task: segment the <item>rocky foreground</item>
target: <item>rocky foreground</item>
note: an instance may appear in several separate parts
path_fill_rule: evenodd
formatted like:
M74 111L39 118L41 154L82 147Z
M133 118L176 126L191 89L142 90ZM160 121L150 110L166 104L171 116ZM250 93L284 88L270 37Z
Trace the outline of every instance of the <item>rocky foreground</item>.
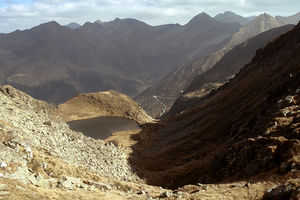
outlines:
M241 189L243 195L247 195L247 190L243 184L233 185L224 185L218 186L210 185L188 186L174 191L147 185L134 173L134 169L128 165L128 154L127 153L129 146L124 145L124 138L120 143L119 147L114 146L112 142L106 142L89 138L77 132L71 131L61 118L57 116L57 111L49 105L41 101L36 100L25 94L9 86L0 87L0 177L0 199L110 199L191 199L200 195L199 192L202 191L201 198L205 199L215 199L225 196L218 191L226 191L228 187L233 187L232 193L227 196L234 196L241 193L234 192Z
M75 199L190 199L217 199L225 197L229 199L235 196L248 196L248 189L244 183L224 184L219 186L210 184L202 185L190 185L174 190L170 190L148 185L135 174L136 169L128 164L128 156L131 151L130 146L135 142L127 136L134 133L120 133L121 136L114 136L106 141L96 140L86 137L81 133L72 131L59 115L55 108L44 102L36 100L24 93L9 86L2 86L0 90L0 185L0 199ZM231 192L226 195L222 194L230 188ZM259 190L264 191L258 185ZM113 143L118 144L116 147Z
M135 143L131 136L144 133L120 133L120 137L116 135L106 141L96 140L86 137L80 133L71 131L57 114L57 110L45 103L34 99L24 93L9 86L0 87L0 195L0 199L100 199L256 199L260 198L271 199L280 196L288 196L292 193L296 195L299 188L296 175L291 175L289 183L284 183L277 178L273 180L252 182L244 181L238 181L220 184L204 184L186 185L174 190L170 190L148 185L135 174L136 169L128 164L128 156L132 151L132 147ZM116 147L113 143L118 144Z

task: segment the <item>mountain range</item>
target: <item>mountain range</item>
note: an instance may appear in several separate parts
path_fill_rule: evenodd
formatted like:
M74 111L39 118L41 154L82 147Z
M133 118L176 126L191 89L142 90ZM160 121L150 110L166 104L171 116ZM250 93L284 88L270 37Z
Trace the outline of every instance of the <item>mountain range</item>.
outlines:
M169 109L176 99L190 83L196 75L200 74L209 69L221 59L223 55L235 46L249 38L269 29L283 25L289 22L295 22L299 14L288 17L272 17L266 14L261 15L251 20L230 12L226 12L213 18L205 13L201 13L193 18L186 25L171 24L156 26L151 26L143 22L133 19L116 19L109 22L103 22L98 20L93 23L87 22L81 26L75 23L63 26L55 22L45 23L27 30L14 32L7 34L0 34L0 84L9 84L28 93L36 98L57 104L64 102L79 93L85 93L103 91L112 89L126 94L135 98L148 113L156 117L160 116L165 105ZM152 97L156 95L160 102Z
M112 89L133 96L137 94L176 68L176 66L199 52L204 52L208 54L218 48L217 44L237 31L240 25L236 23L221 23L214 20L205 13L201 13L185 25L172 24L157 26L151 26L134 19L121 19L117 18L111 22L101 23L97 21L93 23L88 22L75 29L62 26L55 22L46 23L25 31L16 31L12 33L0 35L0 62L1 69L0 84L10 84L26 92L39 99L54 103L61 103L81 92L94 92Z

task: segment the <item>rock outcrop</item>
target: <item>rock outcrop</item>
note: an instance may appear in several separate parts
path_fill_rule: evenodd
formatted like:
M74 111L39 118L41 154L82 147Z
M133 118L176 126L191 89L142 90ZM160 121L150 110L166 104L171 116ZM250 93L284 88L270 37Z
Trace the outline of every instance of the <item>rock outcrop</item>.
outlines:
M34 157L34 149L49 155L59 158L65 162L73 165L86 167L87 169L96 171L104 176L113 177L120 180L138 180L138 178L132 174L130 167L127 163L126 155L112 144L107 144L100 140L96 140L83 136L83 134L76 132L70 130L67 124L64 123L63 120L55 115L55 111L46 103L38 101L23 93L9 86L5 86L0 89L0 105L0 122L3 141L1 153L5 153L2 156L2 161L8 164L13 162L17 158L25 165L32 161ZM17 169L14 174L4 174L4 177L13 177L20 173ZM10 151L11 156L4 156ZM42 163L31 163L36 164L42 166Z

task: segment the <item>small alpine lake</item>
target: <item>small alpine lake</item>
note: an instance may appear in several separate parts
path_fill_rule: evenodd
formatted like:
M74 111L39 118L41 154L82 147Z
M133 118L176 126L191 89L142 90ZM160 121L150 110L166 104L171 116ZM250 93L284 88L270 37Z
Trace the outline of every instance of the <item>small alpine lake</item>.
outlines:
M133 120L127 119L127 118L111 116L106 116L102 117L99 117L86 119L78 120L67 122L71 130L81 132L85 135L91 137L95 139L106 139L112 135L112 133L122 131L126 131L140 129L140 127L138 123Z

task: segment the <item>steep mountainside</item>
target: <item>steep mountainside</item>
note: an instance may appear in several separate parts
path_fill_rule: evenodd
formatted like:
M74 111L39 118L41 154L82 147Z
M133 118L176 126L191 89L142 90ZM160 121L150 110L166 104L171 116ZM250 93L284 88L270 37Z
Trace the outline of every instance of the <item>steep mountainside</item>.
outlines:
M0 84L10 84L29 93L34 97L56 103L63 102L79 93L85 92L104 91L112 89L133 96L147 87L152 83L168 73L181 63L198 52L207 51L208 47L223 40L233 34L239 28L239 24L222 24L212 19L207 15L203 13L196 17L184 26L176 25L151 26L134 19L117 19L104 23L97 21L93 23L87 23L77 29L70 29L55 22L51 22L23 31L18 31L8 34L0 34Z
M248 24L247 23L251 20L249 20L246 18L236 14L230 11L227 11L223 13L218 14L213 18L220 22L225 23L238 23L242 25Z
M288 179L292 177L297 180L299 186L300 171L300 87L300 23L294 29L274 40L258 51L252 61L243 68L234 79L224 86L214 95L190 111L169 118L156 125L149 125L142 136L138 135L134 138L138 141L132 155L136 159L132 162L139 165L142 169L139 175L145 177L151 184L163 185L174 188L188 184L205 183L217 183L222 184L240 180L251 183L244 187L251 187L252 183L274 181L274 177L279 177L280 182L287 183ZM299 195L299 191L296 187L283 195L292 195L292 191L295 191L294 195ZM269 196L276 195L276 194L266 194L264 198L273 199ZM261 197L251 197L256 200ZM272 189L267 192L272 193Z
M262 14L241 28L229 38L218 45L214 52L200 53L178 68L168 75L163 78L152 86L144 91L134 99L139 102L145 110L148 113L153 116L158 117L162 114L162 110L168 110L172 105L176 99L181 93L191 82L195 76L204 72L214 66L223 56L227 52L237 45L249 38L268 30L285 24L282 21L278 20L271 16L266 14ZM167 109L164 109L164 106L153 97L154 95L160 97L160 100L166 105Z
M181 96L176 100L174 104L170 110L166 115L172 115L181 112L198 104L206 98L207 98L210 93L218 87L222 85L236 74L244 66L251 61L255 54L257 49L258 49L265 45L270 41L275 38L287 31L293 28L293 25L280 26L282 27L272 29L247 40L239 45L235 47L223 56L221 60L209 70L195 77L191 83L185 90Z
M142 124L142 123L151 122L152 118L146 114L144 110L135 102L129 97L123 94L113 91L108 91L104 92L101 92L84 94L80 94L64 103L59 105L58 108L61 112L65 121L69 121L83 119L92 118L102 116L118 116L127 118L132 119Z

